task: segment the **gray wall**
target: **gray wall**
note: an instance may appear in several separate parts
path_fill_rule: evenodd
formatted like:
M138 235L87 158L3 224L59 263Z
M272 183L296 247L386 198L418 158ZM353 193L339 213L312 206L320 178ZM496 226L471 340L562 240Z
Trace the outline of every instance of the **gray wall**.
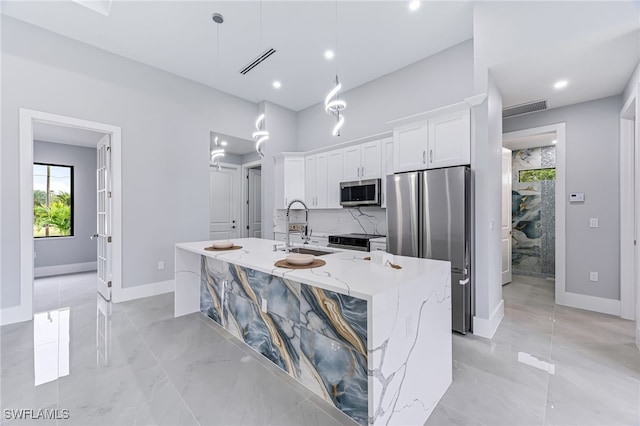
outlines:
M341 94L341 98L347 102L347 107L344 111L345 121L340 137L332 137L331 132L335 119L326 114L323 102L299 112L297 116L297 151L306 151L316 149L367 136L392 130L394 126L386 123L391 120L423 112L443 106L460 102L474 94L473 81L473 41L468 40L395 72L391 73Z
M74 166L73 207L74 236L67 238L35 239L34 245L36 254L35 267L45 267L90 262L95 262L97 258L97 252L96 241L88 238L96 232L96 149L92 148L39 141L35 141L34 146L34 162L38 162Z
M575 192L585 192L584 204L571 204L565 199L566 217L566 292L619 300L620 296L619 269L619 195L617 190L619 183L619 115L622 104L622 96L617 96L507 119L503 123L505 132L520 130L557 123L566 123L566 195ZM599 218L599 228L589 228L589 218ZM589 271L599 272L599 282L590 282Z
M173 279L174 246L176 242L208 239L209 143L211 130L242 138L253 130L257 109L256 104L103 51L10 18L2 15L2 68L1 72L2 102L2 163L0 168L2 176L2 263L1 290L2 308L20 304L19 236L19 142L18 111L21 107L115 125L122 127L122 175L123 287L129 287ZM165 260L166 268L159 272L156 267L159 260Z

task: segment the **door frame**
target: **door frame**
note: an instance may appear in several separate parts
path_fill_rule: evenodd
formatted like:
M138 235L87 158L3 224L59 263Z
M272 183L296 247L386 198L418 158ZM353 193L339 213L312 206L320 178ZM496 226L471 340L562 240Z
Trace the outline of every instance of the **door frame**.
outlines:
M20 279L21 293L20 304L14 315L6 315L3 311L3 323L8 323L32 320L33 316L34 255L33 216L33 129L36 122L83 129L109 134L111 139L112 210L112 235L113 239L112 252L112 301L119 301L122 290L122 209L121 195L122 191L121 174L121 127L72 117L23 108L19 108L19 131L20 153L19 168L20 202Z
M638 320L639 324L636 328L636 343L640 346L640 283L638 265L640 261L640 251L634 243L640 236L636 235L640 226L640 144L638 140L640 133L640 105L638 105L638 94L640 90L637 86L620 111L620 289L621 317L630 320ZM636 215L633 215L634 207Z
M555 248L555 303L558 304L593 310L587 305L582 305L581 300L575 300L569 296L565 289L566 283L566 211L565 204L566 182L565 178L566 172L566 154L565 123L558 123L556 124L548 125L526 129L518 131L503 133L503 143L506 140L532 136L537 134L555 132L556 136L556 176L555 199L555 237L556 241Z
M247 228L248 224L248 207L246 202L244 202L248 197L248 188L245 184L248 178L248 170L262 165L262 160L256 160L254 161L248 162L241 165L241 179L243 183L242 186L242 198L240 202L241 204L241 226L242 228L241 237L245 238L248 237L248 232ZM262 229L262 234L264 237L264 229ZM262 210L263 206L261 206L261 214Z
M508 205L508 210L506 208L508 225L508 236L504 238L502 223L501 226L501 242L506 238L508 242L508 251L507 256L508 262L508 270L504 271L504 265L502 265L502 285L504 286L512 281L512 234L512 190L513 186L512 177L512 150L508 149L503 146L501 159L504 161L505 157L508 156L508 174L507 174L503 162L502 173L502 198L502 203L501 207L503 216L505 213L505 200ZM508 193L505 195L505 178L508 178ZM502 217L500 218L503 220L506 218ZM507 202L505 199L507 196Z

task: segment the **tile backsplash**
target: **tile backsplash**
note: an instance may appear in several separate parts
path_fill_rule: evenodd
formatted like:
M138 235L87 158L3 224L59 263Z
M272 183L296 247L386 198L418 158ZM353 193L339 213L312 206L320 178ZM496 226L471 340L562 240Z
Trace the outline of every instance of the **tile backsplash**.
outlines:
M351 233L360 233L386 235L387 228L386 215L386 210L378 207L361 207L359 208L327 209L309 210L309 225L315 235L329 235ZM286 226L286 210L275 210L273 218L274 232L285 232ZM304 222L305 216L304 210L291 210L291 215L290 219L291 223Z

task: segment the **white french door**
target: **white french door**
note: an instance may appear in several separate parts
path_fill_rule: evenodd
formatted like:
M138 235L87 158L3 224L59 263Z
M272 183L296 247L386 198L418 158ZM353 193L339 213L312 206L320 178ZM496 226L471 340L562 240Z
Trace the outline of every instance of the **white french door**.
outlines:
M111 209L111 159L110 135L106 135L97 143L97 230L94 236L97 237L97 289L99 294L107 301L111 301L112 272L111 257L111 218L112 214Z
M512 196L512 159L511 150L502 147L502 212L501 237L502 259L502 285L506 284L512 281Z

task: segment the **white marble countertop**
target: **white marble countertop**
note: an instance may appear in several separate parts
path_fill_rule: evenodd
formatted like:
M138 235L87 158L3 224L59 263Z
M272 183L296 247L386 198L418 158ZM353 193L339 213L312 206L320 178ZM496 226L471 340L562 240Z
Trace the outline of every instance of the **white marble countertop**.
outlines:
M274 244L283 244L278 241L254 238L230 239L236 245L241 245L242 249L226 251L207 251L203 249L211 245L211 241L192 242L175 244L177 248L218 259L321 288L369 300L375 295L401 286L422 276L427 277L432 274L439 275L443 269L450 270L450 263L448 262L400 256L393 256L393 263L400 265L403 269L395 269L388 266L383 266L362 258L369 256L369 252L333 249L334 253L317 257L327 262L325 266L309 269L290 269L273 266L275 262L285 258L284 251L273 251ZM305 247L314 248L313 244Z

